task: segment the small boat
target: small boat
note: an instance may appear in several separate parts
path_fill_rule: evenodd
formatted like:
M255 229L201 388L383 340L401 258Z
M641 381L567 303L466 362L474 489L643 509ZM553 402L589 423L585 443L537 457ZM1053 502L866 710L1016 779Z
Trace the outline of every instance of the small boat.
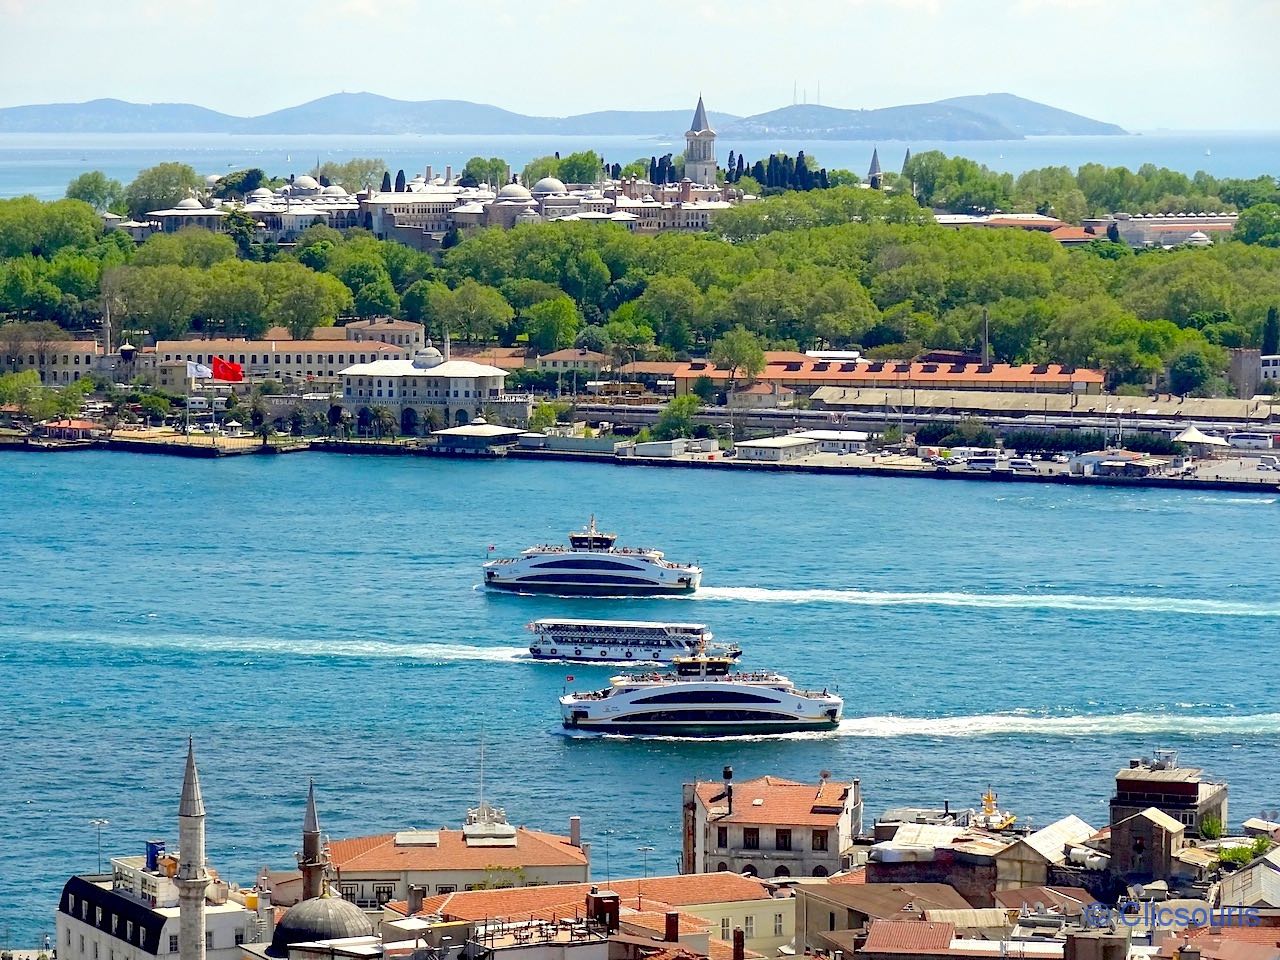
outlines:
M527 548L519 557L490 560L483 564L485 586L491 589L523 593L546 593L559 595L614 596L620 595L643 596L691 593L699 587L702 570L698 566L667 561L661 551L648 548L616 547L617 534L597 530L594 515L585 529L569 534L569 545L544 545Z
M844 700L833 693L800 690L785 676L764 672L732 674L733 659L704 652L694 656L675 658L676 674L656 673L614 676L609 687L599 691L565 693L559 700L565 729L617 734L692 737L755 735L834 730L839 724Z
M734 660L741 656L741 649L736 646L710 644L714 635L704 623L543 618L525 625L535 636L528 649L534 659L585 662L604 662L668 663L680 656L710 649Z

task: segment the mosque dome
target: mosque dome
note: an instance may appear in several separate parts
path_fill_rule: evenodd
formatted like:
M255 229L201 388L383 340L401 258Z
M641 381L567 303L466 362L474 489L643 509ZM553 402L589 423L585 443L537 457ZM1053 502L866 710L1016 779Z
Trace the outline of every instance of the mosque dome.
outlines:
M318 181L309 175L303 175L295 178L294 183L295 188L314 190L320 189L320 185Z
M437 349L428 341L424 349L419 350L415 353L412 361L414 366L420 369L428 369L438 365L443 362L443 357L439 350Z
M188 210L197 210L204 209L203 205L200 201L193 197L189 197L182 200L177 203L175 209Z
M548 176L543 178L536 183L532 189L533 196L541 196L566 193L567 189L565 184L557 178Z
M217 185L221 178L218 174L210 174L205 177L205 182L207 186L212 187Z
M288 957L288 947L295 944L373 935L372 923L361 909L343 898L325 895L303 901L288 910L277 924L267 954L273 957Z
M530 191L520 184L514 183L508 183L499 190L497 197L500 200L527 200L531 199L531 195Z
M323 189L322 194L326 196L332 196L339 197L348 196L346 191L341 185L333 184Z
M273 193L268 187L260 187L248 193L249 198L254 199L270 199L273 197Z
M536 223L541 221L541 217L533 207L529 207L519 213L516 217L517 221L523 223Z

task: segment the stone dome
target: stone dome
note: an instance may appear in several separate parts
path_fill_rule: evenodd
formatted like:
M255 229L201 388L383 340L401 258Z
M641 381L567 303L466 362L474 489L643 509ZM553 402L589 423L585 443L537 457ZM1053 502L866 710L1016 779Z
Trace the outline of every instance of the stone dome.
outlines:
M250 192L249 197L253 199L270 199L273 197L273 193L268 187L260 187Z
M336 184L333 184L324 188L322 192L324 196L333 196L340 197L347 195L346 189Z
M499 191L497 196L499 200L527 200L532 198L530 191L520 184L514 183L509 183L502 187Z
M189 197L182 200L177 203L175 209L188 210L197 210L204 209L203 205L200 201L193 197Z
M295 188L302 189L311 189L316 190L320 189L320 185L318 181L309 175L303 175L296 178L294 182Z
M419 350L415 353L412 361L414 366L420 369L428 369L438 365L443 362L443 357L439 350L437 349L428 341L424 349Z
M567 187L562 181L554 177L547 176L543 178L536 183L532 189L532 194L535 196L543 195L562 194L567 192Z
M274 957L287 957L290 945L316 941L373 935L373 925L363 911L354 904L342 898L325 895L303 901L288 910L277 924L267 953Z
M206 185L212 187L217 185L221 178L218 174L210 174L205 177L205 181Z

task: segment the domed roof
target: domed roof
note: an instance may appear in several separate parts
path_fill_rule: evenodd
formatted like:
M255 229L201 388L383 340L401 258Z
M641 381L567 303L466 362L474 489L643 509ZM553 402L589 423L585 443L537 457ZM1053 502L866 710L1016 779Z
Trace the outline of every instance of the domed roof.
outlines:
M548 176L543 178L536 183L532 190L533 195L541 195L567 193L567 189L565 184L557 178Z
M175 209L190 210L195 210L204 209L202 203L194 197L189 197L182 200L177 203Z
M320 189L319 182L314 178L308 175L302 175L295 179L294 184L296 188L309 189Z
M412 362L414 366L420 369L428 369L438 365L443 362L443 357L439 350L433 346L429 340L428 340L424 349L421 349L415 352Z
M521 221L532 222L540 221L542 219L536 209L529 207L518 214L516 219Z
M333 184L323 189L322 194L328 196L346 196L347 194L346 190L338 184Z
M268 187L260 187L250 192L249 197L256 199L269 199L273 197L273 193Z
M498 193L498 199L526 200L531 198L531 192L523 186L517 183L509 183L502 187Z
M205 177L206 186L216 186L220 179L221 179L219 175L215 174L210 174Z
M373 929L371 922L362 910L354 904L342 898L325 895L303 901L287 911L276 926L268 954L274 957L288 957L288 947L294 944L372 935Z

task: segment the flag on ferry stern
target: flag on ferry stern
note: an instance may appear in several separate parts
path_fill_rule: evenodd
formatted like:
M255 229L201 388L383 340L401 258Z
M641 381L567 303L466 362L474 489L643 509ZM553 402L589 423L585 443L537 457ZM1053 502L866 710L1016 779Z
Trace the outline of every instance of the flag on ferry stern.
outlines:
M573 675L567 675L565 678L566 682L573 682L575 678L574 677Z
M213 375L212 369L207 365L191 361L187 361L187 378L192 379L211 378Z
M214 379L229 382L240 382L244 379L242 366L222 359L215 355L212 359L212 375Z

